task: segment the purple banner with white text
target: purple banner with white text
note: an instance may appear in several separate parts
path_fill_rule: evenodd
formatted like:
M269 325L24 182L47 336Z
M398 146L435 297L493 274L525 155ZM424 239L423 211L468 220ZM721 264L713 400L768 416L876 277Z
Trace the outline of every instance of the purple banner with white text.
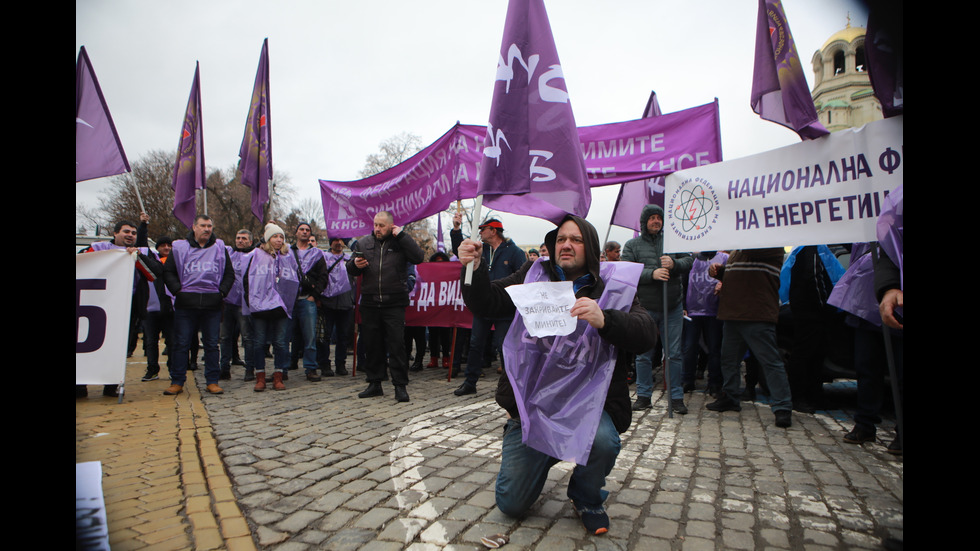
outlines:
M402 225L434 215L448 208L454 200L476 198L486 132L485 126L456 124L452 129L416 155L394 167L365 179L353 181L336 181L320 180L321 194L327 231L331 237L357 237L372 232L374 215L381 210L392 211L396 224ZM721 161L721 142L717 101L673 113L630 121L578 128L584 159L592 188L666 175L678 171Z

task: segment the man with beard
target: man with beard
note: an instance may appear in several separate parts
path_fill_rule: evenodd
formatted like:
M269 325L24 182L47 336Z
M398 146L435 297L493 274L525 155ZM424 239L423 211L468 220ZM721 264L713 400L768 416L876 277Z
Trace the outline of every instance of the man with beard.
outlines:
M387 379L390 372L397 402L409 402L409 397L405 387L408 383L407 356L404 345L405 310L409 303L409 294L407 290L408 265L421 263L425 254L412 237L402 232L402 227L394 225L393 215L387 211L380 211L374 218L374 231L372 236L358 241L354 246L353 257L347 264L348 271L355 276L362 276L360 311L366 357L365 372L369 385L358 397L365 398L384 395L381 382Z
M645 266L638 284L637 296L657 325L665 356L670 359L669 368L670 387L668 391L671 409L681 415L688 412L683 400L682 368L683 364L681 338L683 326L683 295L684 283L693 263L692 257L687 253L663 254L664 237L663 232L664 212L662 207L652 204L645 206L641 214L641 235L626 242L622 251L621 260L640 263ZM653 370L655 349L651 348L636 357L637 398L633 406L634 411L652 408L651 399L653 388ZM667 305L664 304L665 285Z
M569 215L545 239L552 258L525 264L513 275L492 281L482 255L483 244L467 239L459 247L459 259L464 266L474 262L472 285L462 287L464 301L475 315L490 317L512 316L513 321L504 342L505 374L497 381L496 402L507 411L500 470L496 483L496 505L506 516L521 516L539 497L551 468L561 459L542 449L579 451L567 492L590 535L608 532L609 520L603 506L607 493L602 489L620 451L620 434L630 428L631 409L626 378L630 353L650 349L655 342L653 321L634 295L641 266L619 262L599 263L600 249L596 228L582 218ZM576 325L571 335L531 337L506 288L513 285L570 280L576 299L569 313Z

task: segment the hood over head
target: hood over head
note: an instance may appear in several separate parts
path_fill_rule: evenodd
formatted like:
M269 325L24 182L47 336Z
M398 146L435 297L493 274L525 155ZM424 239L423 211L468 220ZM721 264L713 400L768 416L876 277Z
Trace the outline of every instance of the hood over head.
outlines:
M641 235L651 235L647 229L647 220L654 214L659 214L666 224L664 213L664 209L658 205L654 204L648 204L642 209L640 219Z
M600 280L599 274L600 268L600 256L601 248L599 242L598 234L595 228L591 223L584 219L574 215L566 215L554 230L550 231L546 236L544 242L547 247L549 252L553 254L556 249L556 242L558 230L564 223L570 220L574 222L579 228L583 236L588 271L596 281ZM550 259L546 261L547 267L551 274L557 278L554 261Z

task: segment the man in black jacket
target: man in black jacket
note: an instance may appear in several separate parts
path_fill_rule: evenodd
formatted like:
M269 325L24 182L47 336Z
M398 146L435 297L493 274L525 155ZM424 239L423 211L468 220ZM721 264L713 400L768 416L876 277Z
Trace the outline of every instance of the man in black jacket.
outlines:
M614 362L608 388L603 396L575 394L575 400L594 398L604 404L586 464L576 465L569 485L568 494L589 533L600 534L608 531L609 521L602 504L605 497L602 488L620 450L619 434L629 428L632 414L627 381L630 354L650 349L655 341L655 325L635 296L621 308L603 308L598 304L606 300L605 291L623 292L636 283L622 281L616 282L600 273L600 246L595 228L582 218L568 215L558 228L547 235L545 243L552 256L541 264L525 263L517 273L491 282L489 272L481 260L483 244L467 239L459 246L459 258L463 265L474 263L472 285L463 287L463 300L475 315L501 317L515 312L515 305L506 290L507 286L524 284L533 269L538 273L532 277L554 281L572 281L576 300L569 312L572 318L587 322L596 332L585 330L581 338L590 340L586 345L597 353L587 355L592 361L601 356L600 347L612 345ZM496 485L496 503L502 512L511 516L521 516L540 495L550 468L560 460L525 444L522 435L520 409L510 377L520 372L519 366L508 364L498 383L496 401L508 414L503 440L501 466ZM542 395L523 396L524 404L542 400ZM558 392L551 401L570 400ZM504 345L506 351L512 342L510 334ZM548 345L543 337L534 346ZM607 270L615 270L618 263L611 263ZM589 370L595 366L579 366L579 370ZM511 331L518 330L521 325L513 325Z
M360 311L366 357L365 374L370 386L359 394L360 399L383 395L381 382L387 380L389 370L398 402L409 402L409 397L405 387L408 382L407 354L404 345L405 309L409 304L409 294L407 288L407 265L422 263L424 253L412 237L404 233L400 226L395 226L392 214L383 210L374 217L374 234L357 242L352 249L353 255L347 264L348 273L362 276Z

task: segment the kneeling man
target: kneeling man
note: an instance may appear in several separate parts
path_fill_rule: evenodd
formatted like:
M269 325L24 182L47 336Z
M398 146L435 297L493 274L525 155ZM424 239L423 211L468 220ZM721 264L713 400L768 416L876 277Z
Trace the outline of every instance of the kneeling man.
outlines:
M576 462L567 493L590 534L607 533L610 522L602 504L608 493L602 489L620 451L620 434L629 428L632 413L627 378L629 356L653 347L657 330L647 312L635 298L636 285L643 265L621 262L600 264L600 246L595 228L584 219L569 215L544 240L551 257L525 263L517 273L491 282L485 265L480 262L482 245L467 238L460 246L458 255L463 265L474 263L472 286L463 286L463 299L475 316L493 317L515 316L503 344L505 372L499 380L495 401L509 414L503 437L501 468L496 483L496 504L502 512L513 517L523 515L539 497L551 467L561 460ZM576 299L569 312L575 327L570 335L531 337L506 288L515 284L570 281Z

